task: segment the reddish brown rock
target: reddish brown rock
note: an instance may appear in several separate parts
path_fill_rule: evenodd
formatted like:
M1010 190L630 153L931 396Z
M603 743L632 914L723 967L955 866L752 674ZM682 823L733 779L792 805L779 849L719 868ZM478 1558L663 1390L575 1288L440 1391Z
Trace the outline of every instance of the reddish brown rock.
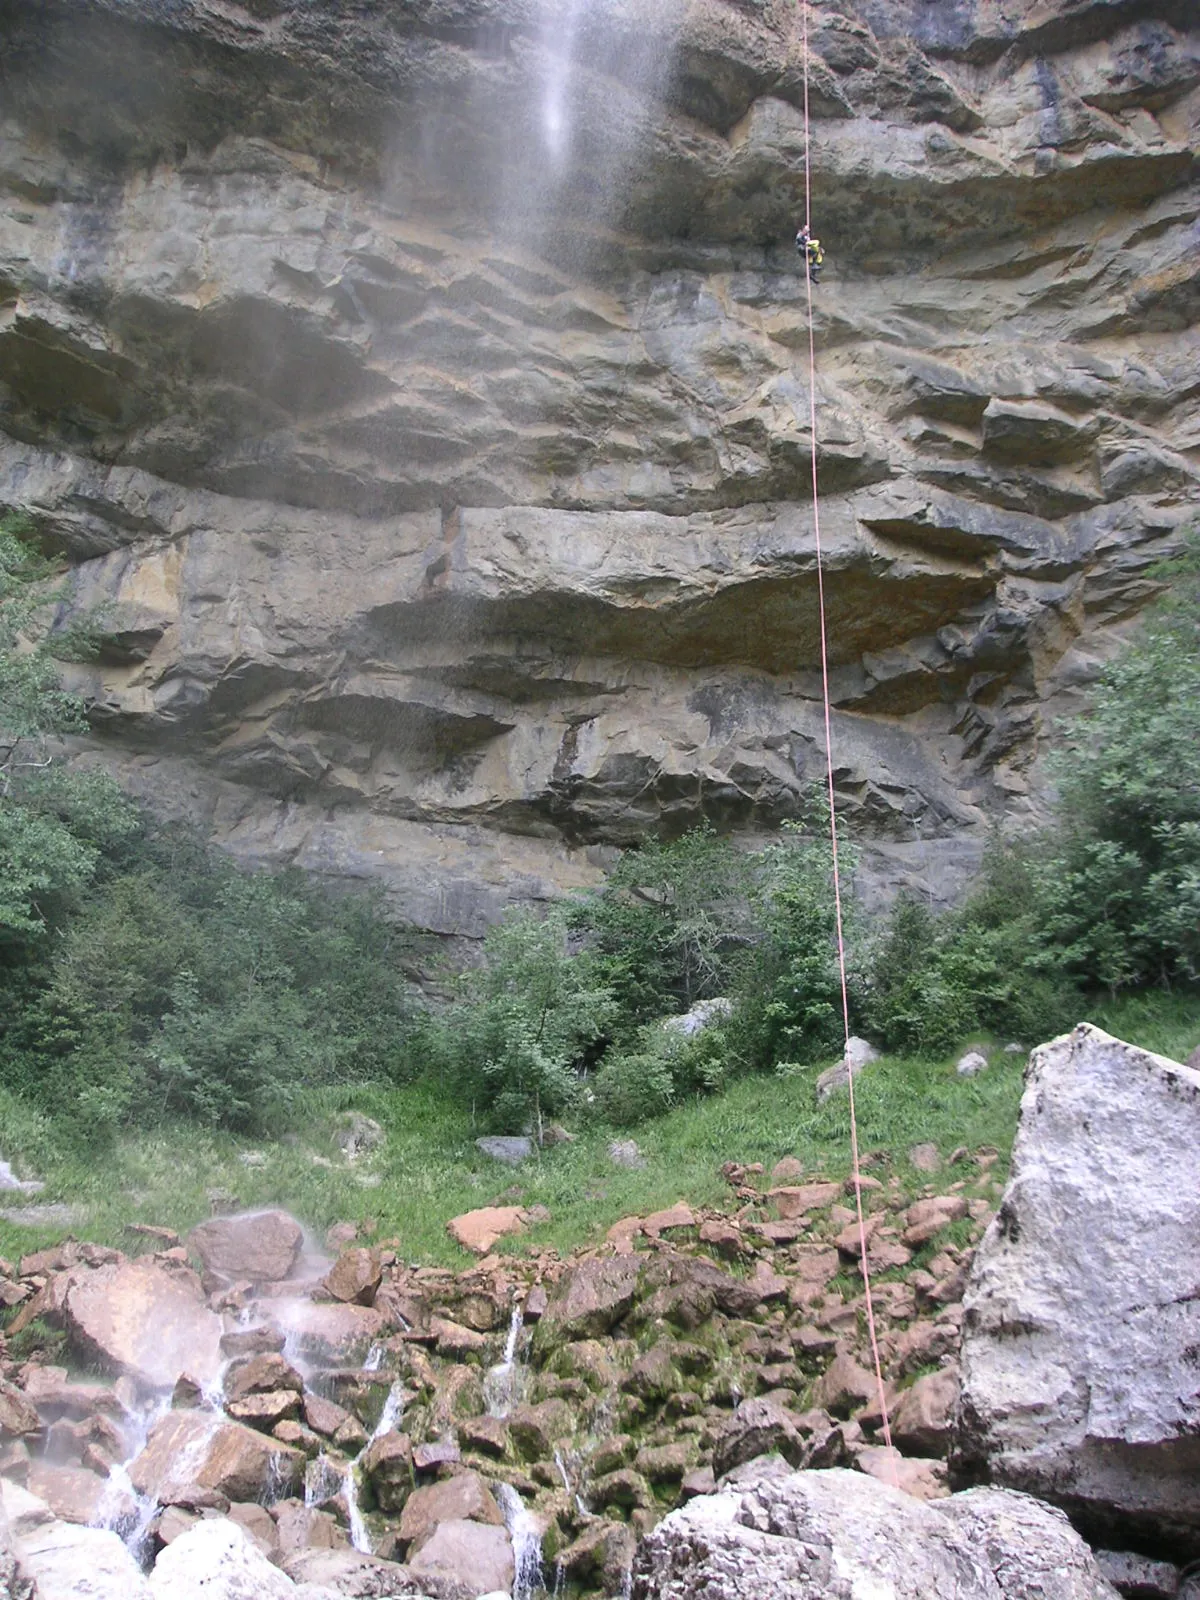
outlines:
M497 1458L503 1458L508 1450L509 1437L507 1424L503 1419L486 1416L467 1419L460 1423L458 1429L459 1438L466 1447Z
M305 1419L309 1427L319 1434L331 1439L346 1422L354 1420L345 1408L326 1398L309 1392L303 1396L303 1407Z
M303 1232L298 1223L286 1213L277 1209L236 1216L215 1218L198 1226L187 1236L187 1246L213 1275L227 1281L246 1280L256 1284L277 1282L286 1279L293 1270L303 1242Z
M739 1259L745 1252L746 1244L740 1229L735 1225L721 1220L707 1220L701 1226L699 1232L700 1242L715 1250L717 1254L731 1260Z
M310 1507L299 1499L289 1499L281 1502L273 1508L268 1520L273 1520L278 1549L282 1557L303 1549L348 1549L350 1541L346 1533L329 1512Z
M967 1203L962 1195L943 1195L919 1201L908 1208L905 1218L907 1225L903 1235L904 1243L915 1248L927 1242L945 1227L967 1215Z
M465 1586L471 1592L478 1594L508 1592L513 1582L514 1564L508 1533L502 1526L485 1525L474 1521L454 1520L440 1523L408 1564L412 1573L418 1578L427 1577Z
M362 1458L361 1466L364 1474L370 1481L380 1508L386 1512L393 1513L402 1509L412 1487L412 1445L408 1436L394 1431L383 1434L372 1442Z
M571 1339L597 1337L607 1333L632 1306L642 1271L641 1262L635 1257L615 1257L606 1259L583 1260L563 1275L538 1329L539 1339L545 1336L559 1342Z
M243 1502L230 1504L227 1516L242 1528L271 1559L280 1549L280 1541L275 1520L265 1507L255 1503Z
M347 1367L365 1358L370 1348L382 1338L390 1325L386 1316L378 1307L364 1307L343 1303L319 1303L292 1301L280 1313L299 1353L315 1364L332 1367Z
M471 1252L481 1256L486 1255L501 1238L522 1231L527 1219L526 1209L519 1206L481 1208L451 1219L447 1224L447 1230L455 1241Z
M196 1485L222 1493L231 1501L261 1501L269 1488L276 1490L301 1482L306 1460L302 1453L248 1427L208 1412L177 1411L166 1414L153 1428L145 1447L130 1468L130 1479L138 1492L151 1494L165 1504Z
M216 1380L221 1364L221 1321L205 1306L199 1285L192 1274L164 1267L149 1256L133 1261L119 1261L79 1275L67 1290L64 1309L67 1326L73 1341L108 1370L127 1375L148 1389L170 1389L183 1372L202 1384Z
M917 1456L944 1456L948 1447L959 1397L959 1382L956 1370L943 1369L923 1376L901 1395L890 1420L892 1438L897 1448Z
M841 1193L841 1187L838 1183L818 1182L800 1186L782 1186L768 1191L767 1199L774 1203L781 1220L787 1221L803 1216L809 1211L823 1209L836 1201Z
M450 1439L420 1444L413 1449L413 1462L414 1470L419 1473L433 1472L441 1468L456 1465L461 1462L461 1452L457 1443Z
M265 1352L233 1365L225 1377L225 1394L231 1400L239 1400L251 1394L293 1389L298 1395L303 1392L304 1384L301 1376L280 1353Z
M378 1250L361 1247L344 1250L324 1280L324 1286L330 1295L338 1301L366 1306L372 1306L382 1280L382 1263Z
M297 1417L300 1407L300 1394L290 1389L251 1393L240 1399L228 1402L226 1406L227 1414L239 1422L264 1431L270 1431L285 1419Z
M434 1317L430 1319L430 1332L434 1337L437 1354L452 1360L467 1360L481 1357L488 1346L488 1341L484 1335L446 1318Z
M16 1438L35 1434L41 1430L42 1424L37 1409L26 1394L6 1380L0 1378L0 1439Z
M876 1378L847 1353L837 1355L813 1389L813 1404L836 1416L846 1417L854 1410L877 1399L878 1387Z
M647 1237L657 1238L666 1233L683 1231L696 1227L696 1219L690 1207L685 1202L679 1202L671 1207L647 1216L642 1223L642 1231Z
M872 1447L859 1450L856 1463L861 1471L919 1500L928 1501L947 1497L950 1493L947 1480L947 1470L944 1462L906 1458L895 1449L889 1450L884 1447Z
M502 1527L504 1519L496 1500L483 1478L475 1471L466 1471L440 1482L416 1489L409 1495L401 1516L398 1532L402 1542L410 1545L414 1553L428 1540L437 1526L446 1521L465 1520Z
M47 1504L56 1517L75 1524L88 1525L94 1521L107 1487L106 1477L82 1467L56 1464L36 1459L30 1463L26 1484L29 1491ZM128 1513L135 1509L132 1497L126 1496Z

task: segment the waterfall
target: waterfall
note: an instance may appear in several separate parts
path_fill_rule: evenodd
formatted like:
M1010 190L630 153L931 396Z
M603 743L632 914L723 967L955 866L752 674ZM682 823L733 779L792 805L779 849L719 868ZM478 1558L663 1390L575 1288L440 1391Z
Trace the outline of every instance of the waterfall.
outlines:
M494 1492L502 1510L512 1545L515 1572L510 1600L531 1600L535 1594L544 1593L544 1583L542 1563L542 1528L536 1518L528 1511L516 1490L506 1482L494 1485Z
M378 1421L366 1444L360 1452L346 1467L340 1483L347 1505L351 1542L354 1549L365 1554L373 1554L371 1539L359 1501L361 1464L371 1445L385 1434L396 1429L403 1416L406 1394L401 1381L397 1378L391 1385ZM383 1352L382 1346L374 1346L369 1354L363 1370L378 1371L381 1364ZM379 1356L372 1364L377 1351Z
M523 1303L517 1299L514 1303L502 1361L488 1371L484 1380L483 1393L488 1415L504 1419L521 1398L525 1387L526 1369L519 1358L519 1343L523 1329L524 1309Z

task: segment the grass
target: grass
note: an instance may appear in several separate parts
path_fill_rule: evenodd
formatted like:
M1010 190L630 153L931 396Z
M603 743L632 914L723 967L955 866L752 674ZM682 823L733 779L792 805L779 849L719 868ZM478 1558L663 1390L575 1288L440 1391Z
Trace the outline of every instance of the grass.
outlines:
M20 1159L47 1180L43 1201L62 1201L81 1207L74 1235L126 1246L125 1225L134 1220L187 1229L219 1207L282 1205L320 1234L334 1221L368 1222L373 1239L395 1239L404 1259L463 1267L469 1258L445 1235L445 1221L462 1211L490 1204L544 1205L552 1219L509 1247L521 1251L531 1244L566 1251L598 1237L620 1217L663 1208L683 1198L696 1205L727 1203L731 1194L719 1171L724 1161L773 1163L786 1153L800 1158L807 1174L842 1178L850 1168L848 1102L844 1092L817 1107L812 1089L817 1068L798 1074L741 1080L718 1096L689 1102L633 1131L647 1164L635 1170L614 1167L606 1154L613 1130L584 1128L573 1143L545 1151L517 1169L504 1168L477 1152L471 1114L428 1086L331 1090L307 1097L279 1143L255 1144L188 1125L133 1134L102 1153L75 1154L56 1145L54 1125L11 1097L0 1097L0 1152ZM945 1158L957 1146L993 1145L999 1152L995 1174L1005 1173L1015 1128L1025 1057L999 1054L985 1074L962 1080L951 1062L884 1058L855 1082L861 1147L898 1175L906 1192L916 1192L931 1180L907 1160L911 1146L932 1142ZM1200 998L1163 995L1119 1002L1096 1009L1091 1020L1124 1038L1163 1053L1185 1056L1200 1038ZM388 1133L383 1149L353 1165L343 1162L334 1141L337 1114L351 1108L375 1118ZM16 1255L63 1237L63 1226L33 1228L0 1221L0 1253Z

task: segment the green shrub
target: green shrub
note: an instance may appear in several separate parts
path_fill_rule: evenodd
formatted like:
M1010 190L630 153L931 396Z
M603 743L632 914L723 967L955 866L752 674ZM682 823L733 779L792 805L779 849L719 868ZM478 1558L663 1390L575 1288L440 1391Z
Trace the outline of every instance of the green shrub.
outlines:
M822 828L828 811L817 801L807 830L799 824L785 824L781 838L756 857L757 880L753 901L757 936L741 962L735 993L737 1005L727 1033L732 1046L747 1069L767 1070L777 1062L809 1063L841 1053L844 1031L830 840ZM854 963L858 917L850 896L857 854L839 841L849 986L855 1005L861 981Z
M1110 992L1153 983L1195 982L1200 976L1200 541L1193 535L1186 558L1169 568L1170 596L1152 610L1141 632L1104 673L1090 710L1067 729L1067 746L1057 762L1058 801L1040 898L1047 944L1060 949L1065 964L1086 983L1102 986Z
M572 925L585 934L618 1007L613 1027L626 1039L642 1024L689 1007L698 1000L723 995L730 984L737 956L752 936L750 914L751 860L705 823L673 841L652 840L622 855L603 889L578 901L572 911Z
M630 1126L662 1113L689 1095L715 1093L726 1081L731 1056L724 1029L714 1023L689 1038L672 1028L668 1020L643 1026L627 1046L614 1046L607 1051L590 1083L588 1094L591 1110L603 1121L614 1126Z
M566 912L558 910L542 918L528 912L513 915L487 933L480 966L463 977L458 998L433 1032L444 1073L477 1114L506 1132L540 1125L542 1118L561 1114L574 1103L580 1088L579 1072L614 1021L616 1005L595 958L586 952L571 954Z

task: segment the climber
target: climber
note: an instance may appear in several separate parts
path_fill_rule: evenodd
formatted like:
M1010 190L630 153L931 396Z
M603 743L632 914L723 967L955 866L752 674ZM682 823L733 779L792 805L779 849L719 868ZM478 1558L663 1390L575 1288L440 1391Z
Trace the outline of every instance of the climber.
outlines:
M805 258L811 283L815 286L819 283L819 277L824 255L819 239L811 236L809 228L806 223L796 234L796 249Z

